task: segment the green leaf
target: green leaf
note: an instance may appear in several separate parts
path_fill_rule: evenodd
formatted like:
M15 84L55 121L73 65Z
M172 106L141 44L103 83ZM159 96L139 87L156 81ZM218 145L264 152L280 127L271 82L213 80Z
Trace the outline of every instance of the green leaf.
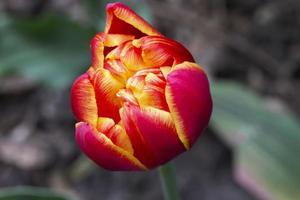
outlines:
M256 192L260 197L267 196L275 200L289 200L300 199L300 139L300 122L291 113L274 111L268 108L266 102L256 94L245 87L233 83L223 82L219 82L212 87L212 91L214 102L214 108L212 121L212 125L220 135L228 144L232 146L235 154L235 167L238 181L239 181L251 190Z
M71 83L76 76L89 66L90 60L89 42L96 30L84 27L69 20L64 17L56 15L45 15L38 18L32 19L16 19L2 20L0 28L0 76L13 73L21 74L38 81L42 81L50 86L61 87Z
M70 195L60 192L55 192L49 189L36 187L20 186L21 187L4 188L0 189L0 200L75 200L74 196L71 199Z

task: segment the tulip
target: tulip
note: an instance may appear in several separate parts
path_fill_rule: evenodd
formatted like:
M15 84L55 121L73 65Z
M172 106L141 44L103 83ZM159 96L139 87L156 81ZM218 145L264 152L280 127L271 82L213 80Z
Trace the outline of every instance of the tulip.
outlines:
M88 70L76 79L71 89L71 103L73 112L78 121L76 125L76 140L82 151L91 159L100 166L109 170L148 170L164 164L183 152L189 150L203 130L207 127L212 112L212 103L207 76L203 69L197 65L189 51L179 43L164 36L128 7L120 3L109 3L106 8L107 18L104 32L99 33L91 40L92 63Z

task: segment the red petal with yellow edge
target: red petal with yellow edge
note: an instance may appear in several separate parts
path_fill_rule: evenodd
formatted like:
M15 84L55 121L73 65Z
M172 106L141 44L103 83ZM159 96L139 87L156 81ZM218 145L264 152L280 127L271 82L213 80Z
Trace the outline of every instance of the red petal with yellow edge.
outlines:
M133 38L136 36L131 35L113 34L99 33L92 39L91 43L92 57L92 63L93 67L97 68L98 67L103 67L105 47L114 47L119 45L129 40L135 39Z
M82 121L87 122L93 125L96 125L98 116L97 104L96 101L94 88L90 80L88 75L85 73L77 78L74 83L71 89L71 106L74 114L79 121Z
M177 42L173 40L169 39L165 37L155 36L148 36L140 39L135 43L141 44L142 54L143 59L146 65L149 66L154 66L158 67L163 66L172 66L173 63L178 64L184 61L188 61L193 62L195 61L190 53L184 46Z
M112 74L107 70L103 68L100 68L96 70L93 81L95 90L96 98L98 109L98 115L102 117L106 117L111 118L116 122L114 123L118 123L120 119L119 112L119 108L121 107L121 103L120 99L116 97L116 93L122 88L126 85L122 83L112 76Z
M94 68L103 67L104 57L104 46L105 34L103 33L99 33L93 38L91 42L92 60L92 65Z
M180 139L188 150L191 147L197 138L201 133L208 125L212 110L212 101L209 88L209 83L206 75L204 72L197 64L188 62L183 63L175 66L172 70L167 76L166 97L167 102L173 118L174 119L176 128Z
M142 37L146 35L161 35L158 31L154 29L151 25L138 15L131 9L127 6L121 3L109 3L106 8L107 14L105 30L105 33L122 34L131 35L135 35L136 39Z
M149 168L153 168L158 166L167 162L174 157L185 150L183 145L177 136L175 127L170 114L168 112L150 107L140 109L139 107L125 104L123 110L121 110L121 116L123 124L130 139L134 150L134 155L144 164Z
M132 170L146 170L146 167L137 159L132 155L123 149L112 143L110 139L103 134L99 132L90 125L84 122L76 123L76 140L79 145L81 149L86 155L100 166L106 169L111 170L119 171Z

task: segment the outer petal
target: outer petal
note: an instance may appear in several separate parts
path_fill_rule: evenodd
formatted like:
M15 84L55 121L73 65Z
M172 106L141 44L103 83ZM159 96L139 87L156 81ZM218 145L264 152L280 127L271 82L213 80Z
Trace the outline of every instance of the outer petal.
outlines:
M76 140L80 147L83 152L91 159L99 165L106 169L111 170L143 170L147 169L141 162L132 155L126 151L112 143L112 141L103 134L99 132L87 123L81 122L76 124Z
M123 109L121 111L121 117L127 133L132 143L134 151L134 155L144 164L149 168L153 168L166 162L173 158L177 155L185 150L183 145L177 136L175 127L170 114L168 112L150 107L140 109L139 107L125 104Z
M74 83L71 89L71 103L72 109L74 114L78 120L87 122L93 125L96 125L98 116L97 111L98 113L97 107L94 88L91 82L90 81L89 76L85 73L77 78Z
M166 95L166 99L172 116L175 121L175 125L180 139L188 150L191 147L197 138L201 133L207 126L211 115L212 109L212 101L209 88L209 83L206 74L202 71L196 63L185 62L174 67L167 77Z
M178 64L184 62L182 61L187 61L194 62L194 60L191 54L190 53L184 46L177 42L173 40L169 39L165 37L155 36L147 36L137 40L132 41L137 45L135 46L140 46L142 50L142 56L144 61L146 65L150 66L154 66L158 67L163 66L172 66L172 64Z
M161 35L158 31L154 29L151 25L138 15L132 10L127 6L121 3L109 3L106 8L107 12L107 16L105 29L105 33L111 33L122 34L135 35L137 39L138 38L139 38L146 35Z
M92 58L92 65L94 68L103 67L104 57L104 45L105 35L103 33L99 33L93 38L91 42Z

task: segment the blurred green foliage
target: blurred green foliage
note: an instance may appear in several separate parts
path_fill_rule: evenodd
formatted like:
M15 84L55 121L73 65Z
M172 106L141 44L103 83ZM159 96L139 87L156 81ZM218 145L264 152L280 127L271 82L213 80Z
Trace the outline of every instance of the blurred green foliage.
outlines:
M61 16L55 15L47 15L32 19L12 19L6 18L6 22L0 27L0 61L0 74L5 75L14 73L24 75L38 81L42 81L47 84L56 87L61 87L70 83L81 70L88 65L90 57L89 52L89 41L92 36L93 30L79 25Z
M69 18L65 15L57 13L44 13L39 16L32 18L14 18L4 14L0 15L0 77L13 74L19 74L30 78L56 88L66 87L72 83L75 78L89 67L91 58L89 45L91 39L96 32L103 30L105 19L105 6L108 1L96 1L90 0L83 2L83 6L89 15L89 20L84 23L80 23ZM137 8L136 11L150 21L150 13L146 6L134 4L132 6Z
M71 196L61 192L55 192L51 190L45 188L31 187L20 187L17 187L0 189L0 200L75 200L75 198Z
M212 91L214 102L214 108L212 121L212 125L223 139L233 148L235 155L235 168L238 180L243 183L252 190L259 188L268 196L275 200L293 200L300 199L300 159L299 155L300 151L300 125L298 120L290 113L286 111L274 111L268 108L266 102L256 94L248 89L238 84L227 82L218 82L213 87ZM246 178L241 177L241 173L246 174ZM249 184L250 182L255 184Z

